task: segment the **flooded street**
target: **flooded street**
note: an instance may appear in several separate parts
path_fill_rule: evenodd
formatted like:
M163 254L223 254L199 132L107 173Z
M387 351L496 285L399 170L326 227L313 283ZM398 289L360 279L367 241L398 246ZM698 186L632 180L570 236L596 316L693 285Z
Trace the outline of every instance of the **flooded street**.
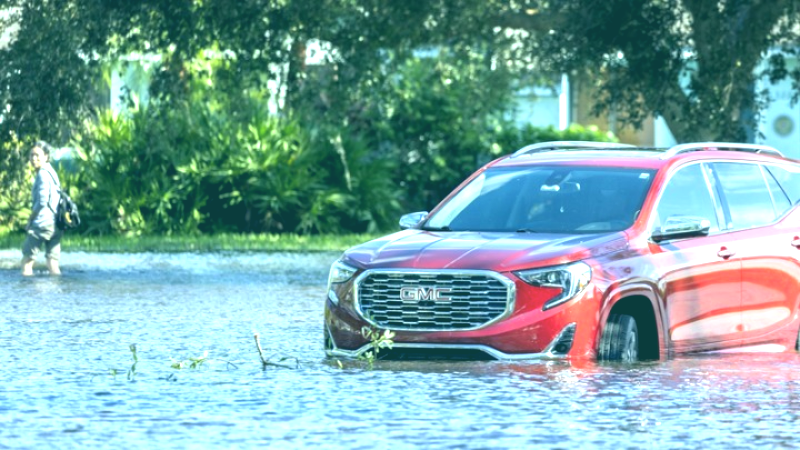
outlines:
M797 353L708 355L627 366L530 362L377 362L372 370L363 362L326 360L322 347L322 309L328 266L339 254L138 254L132 255L69 253L63 256L64 277L54 279L41 273L29 280L18 275L19 251L0 251L0 449L47 448L287 448L397 449L642 448L795 448L800 446L800 357ZM276 365L262 369L252 334L258 333L266 356ZM207 352L207 361L193 369L190 362ZM182 370L171 366L183 362Z

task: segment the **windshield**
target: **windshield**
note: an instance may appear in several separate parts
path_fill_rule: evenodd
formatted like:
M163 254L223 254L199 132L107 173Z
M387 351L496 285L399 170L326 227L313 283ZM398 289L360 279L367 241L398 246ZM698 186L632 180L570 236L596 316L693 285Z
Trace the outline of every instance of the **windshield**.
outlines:
M567 166L538 166L522 168L501 168L489 169L470 182L428 219L423 229L431 230L536 232L557 233L592 233L624 230L632 225L638 214L651 183L654 171L649 170L621 168Z

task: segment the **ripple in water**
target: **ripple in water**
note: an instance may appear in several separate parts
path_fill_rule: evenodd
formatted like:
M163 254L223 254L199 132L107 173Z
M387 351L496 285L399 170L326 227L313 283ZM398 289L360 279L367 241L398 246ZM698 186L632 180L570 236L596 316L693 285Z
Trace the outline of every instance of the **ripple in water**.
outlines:
M372 370L358 362L325 360L322 350L322 304L328 267L338 254L153 254L137 255L65 253L63 277L22 279L17 272L18 252L0 253L0 448L108 448L114 446L172 448L343 448L495 449L542 448L794 448L800 413L800 357L796 353L710 355L633 365L481 362L378 362ZM207 353L209 359L196 369L172 369L171 364ZM258 332L267 357L278 365L262 370L252 333ZM129 345L136 343L136 365Z

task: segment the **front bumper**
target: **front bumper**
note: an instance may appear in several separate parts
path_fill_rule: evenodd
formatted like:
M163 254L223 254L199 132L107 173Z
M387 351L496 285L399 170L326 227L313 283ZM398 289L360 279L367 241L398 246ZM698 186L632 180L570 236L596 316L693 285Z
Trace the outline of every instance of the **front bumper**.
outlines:
M507 353L487 345L481 344L420 343L416 342L394 342L391 347L392 351L408 349L428 351L432 354L440 355L444 360L448 355L483 354L489 359L502 360L554 360L565 359L572 347L576 329L576 323L571 323L566 326L550 344L542 352L526 353ZM374 350L370 342L354 350L343 349L336 347L335 340L326 326L326 356L357 359L369 351Z

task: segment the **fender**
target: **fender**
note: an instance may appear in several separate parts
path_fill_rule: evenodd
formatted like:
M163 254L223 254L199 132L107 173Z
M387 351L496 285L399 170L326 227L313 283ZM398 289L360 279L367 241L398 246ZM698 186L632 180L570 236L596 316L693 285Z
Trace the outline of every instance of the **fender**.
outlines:
M603 297L601 305L599 321L601 325L597 329L596 342L599 342L611 311L622 300L634 297L638 297L645 301L649 301L651 307L654 313L657 330L657 335L659 338L659 353L660 358L664 358L668 356L670 347L668 337L666 331L668 327L666 322L667 318L661 297L658 293L657 285L650 280L644 279L639 279L635 280L625 280L619 283L615 283L607 289Z

